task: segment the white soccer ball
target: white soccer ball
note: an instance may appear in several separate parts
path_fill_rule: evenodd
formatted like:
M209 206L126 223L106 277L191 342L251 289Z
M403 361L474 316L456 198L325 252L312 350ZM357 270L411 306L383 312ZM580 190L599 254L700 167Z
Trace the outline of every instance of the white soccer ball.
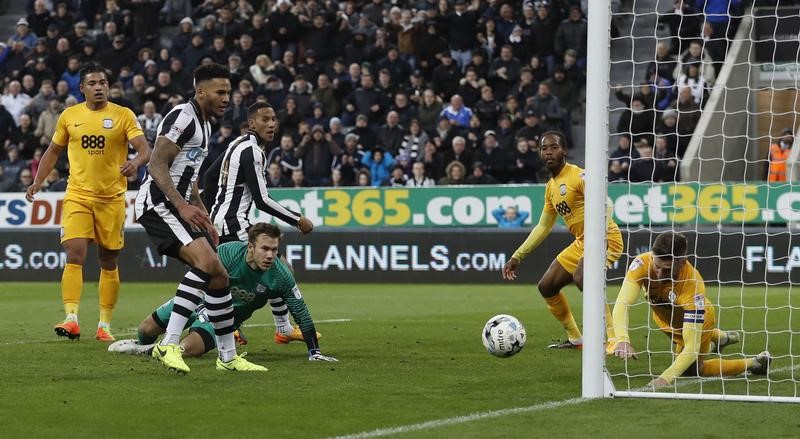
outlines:
M524 327L518 319L510 315L501 314L493 317L485 324L482 334L482 341L488 352L499 357L509 357L514 355L520 351L524 346L526 341L526 332Z

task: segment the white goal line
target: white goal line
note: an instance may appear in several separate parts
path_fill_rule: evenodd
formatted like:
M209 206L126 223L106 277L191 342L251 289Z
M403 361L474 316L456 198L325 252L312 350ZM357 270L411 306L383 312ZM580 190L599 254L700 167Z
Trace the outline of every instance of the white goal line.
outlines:
M412 424L383 428L357 433L332 437L328 439L361 439L379 437L424 430L486 419L490 419L504 416L548 410L574 405L594 400L589 398L573 398L559 401L552 401L529 406L473 413L469 415L452 417ZM704 382L722 381L723 377L706 377L677 383L676 388ZM788 366L776 369L771 369L769 373L778 373L800 369L800 364L793 366ZM635 389L640 395L653 398L657 397L658 392L646 392L646 387ZM782 397L772 397L774 402L780 402ZM660 393L674 399L673 393ZM734 401L733 394L724 399Z

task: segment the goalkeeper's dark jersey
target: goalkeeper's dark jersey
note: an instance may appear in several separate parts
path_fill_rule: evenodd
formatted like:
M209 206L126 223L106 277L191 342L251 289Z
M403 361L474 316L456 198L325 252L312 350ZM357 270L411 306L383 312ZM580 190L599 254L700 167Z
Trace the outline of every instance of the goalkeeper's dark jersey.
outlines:
M229 242L219 246L217 250L219 256L229 275L230 281L230 291L233 299L234 313L234 326L238 328L246 320L257 310L266 306L269 300L282 298L295 321L303 332L314 331L314 325L291 270L279 257L275 259L271 268L266 271L254 271L246 262L247 242Z

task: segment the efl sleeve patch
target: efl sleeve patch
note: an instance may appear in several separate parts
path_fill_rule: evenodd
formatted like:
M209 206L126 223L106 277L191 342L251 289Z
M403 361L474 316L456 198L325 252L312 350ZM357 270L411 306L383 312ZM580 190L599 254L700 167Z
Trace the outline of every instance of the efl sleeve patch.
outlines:
M695 306L697 310L703 310L705 305L705 298L703 294L698 294L694 296L693 301Z
M631 263L628 269L628 271L634 271L643 266L643 262L640 258L636 257Z
M302 299L302 296L300 291L299 286L295 285L292 289L292 292L295 298L299 300L300 299Z

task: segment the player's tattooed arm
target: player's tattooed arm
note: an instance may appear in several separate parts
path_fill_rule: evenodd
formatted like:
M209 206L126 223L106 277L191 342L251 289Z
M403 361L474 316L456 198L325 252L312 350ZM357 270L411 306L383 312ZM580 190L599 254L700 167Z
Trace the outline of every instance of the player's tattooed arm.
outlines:
M159 188L164 193L167 198L175 207L180 208L188 203L178 191L172 181L169 170L180 149L175 143L163 136L158 136L155 147L150 158L148 171Z

